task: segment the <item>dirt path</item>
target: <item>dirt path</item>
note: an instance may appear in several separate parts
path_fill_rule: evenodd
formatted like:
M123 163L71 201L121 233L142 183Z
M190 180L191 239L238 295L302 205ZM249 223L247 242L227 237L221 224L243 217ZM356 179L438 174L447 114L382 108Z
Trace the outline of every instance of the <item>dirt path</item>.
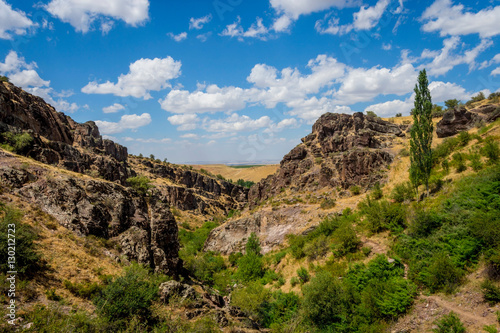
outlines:
M472 313L459 307L454 303L447 301L436 295L429 296L421 296L422 299L431 300L435 302L439 306L447 310L455 312L463 320L467 320L475 323L480 325L478 326L491 325L491 318L489 321L486 317L480 316L482 315L476 313Z

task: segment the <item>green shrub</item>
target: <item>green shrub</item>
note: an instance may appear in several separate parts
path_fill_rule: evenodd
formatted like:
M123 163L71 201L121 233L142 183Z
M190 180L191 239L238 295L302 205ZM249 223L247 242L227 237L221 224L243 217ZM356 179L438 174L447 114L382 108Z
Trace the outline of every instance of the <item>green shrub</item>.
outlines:
M246 181L242 179L238 179L236 183L238 185L244 187L249 188L255 184L255 182L250 181Z
M303 247L303 254L310 260L314 260L321 257L325 256L328 252L329 248L329 244L328 239L326 235L320 235L305 243Z
M330 209L335 207L336 205L336 200L334 199L324 199L321 204L320 207L322 209Z
M467 131L463 131L458 134L457 139L459 143L459 146L464 147L471 141L472 137Z
M349 190L350 190L353 195L359 195L361 192L361 188L359 186L355 185L353 186L351 186Z
M99 294L103 287L99 284L94 282L92 283L89 282L85 283L76 283L74 284L67 280L63 282L64 287L70 291L74 295L78 297L88 299L92 299L95 295Z
M371 195L371 196L373 200L378 200L382 198L383 197L383 193L379 182L376 182L372 190Z
M398 113L394 116L397 117L402 117L402 113Z
M258 279L262 277L264 273L263 263L262 259L260 243L258 238L255 233L251 233L251 234L246 244L246 254L239 259L238 264L238 269L236 275L240 280L245 281L253 281Z
M391 193L391 199L395 200L396 202L400 203L413 200L415 197L415 191L413 187L410 182L404 182L406 183L397 184L394 188Z
M443 170L447 173L449 172L449 161L446 159L444 159L441 164Z
M466 170L467 168L467 166L465 164L466 155L462 153L458 152L452 155L452 162L455 167L457 172L460 173Z
M207 221L199 228L194 231L190 231L182 229L179 230L179 241L181 245L181 250L178 252L182 260L187 260L189 256L193 256L197 254L202 249L207 238L210 233L217 225L215 222Z
M378 117L374 111L366 111L366 115L369 116L377 118Z
M34 140L32 136L27 132L15 134L11 132L2 133L3 141L7 143L1 147L19 154L24 153L32 146Z
M232 305L239 307L245 314L254 318L258 320L260 317L263 303L269 301L271 294L263 285L258 282L251 282L246 287L234 290L231 296L231 301Z
M411 236L418 237L426 237L430 235L433 231L437 229L441 226L443 222L443 218L438 214L432 210L426 211L422 209L418 209L415 213L409 228L409 232Z
M306 268L302 267L300 267L297 271L297 275L302 283L306 283L310 280L310 276Z
M405 219L405 212L403 206L397 203L393 204L385 200L379 201L373 201L368 197L365 201L361 202L359 206L361 213L366 216L365 221L369 231L373 233L377 233L386 230L390 230L394 232L399 232L403 230L406 224Z
M0 82L10 82L9 78L6 76L0 76Z
M233 267L237 265L238 261L243 255L241 252L234 252L230 254L228 259L231 266L233 266Z
M437 328L432 330L435 333L465 333L466 329L465 328L461 322L459 317L454 312L450 312L449 314L442 317L439 321L435 322L437 326Z
M103 289L99 295L94 298L94 303L99 314L111 321L121 320L137 316L144 318L150 318L150 307L153 300L158 294L158 284L149 280L149 271L137 264L135 264L125 269L125 274L117 278Z
M212 286L215 282L214 278L216 273L220 272L226 268L224 260L221 256L216 254L212 252L206 252L201 255L191 258L186 261L185 266L198 280L205 284Z
M490 304L492 306L495 304L500 302L500 287L495 284L491 280L487 279L481 285L481 287L483 295L484 300Z
M335 245L334 250L337 255L341 257L347 255L345 254L356 252L360 246L361 242L356 233L354 229L350 223L343 223L333 234L335 241Z
M38 246L34 241L39 237L33 228L26 224L21 222L22 217L22 213L18 210L0 203L0 242L3 246L0 246L0 268L2 272L10 271L9 262L9 249L9 239L13 240L12 235L15 235L15 270L19 273L21 277L31 277L35 274L40 274L40 271L45 267L42 260L41 256L38 252Z
M496 163L499 161L500 155L500 148L499 143L495 141L492 137L488 137L485 141L485 144L482 150L483 155L488 158L488 162L491 164Z
M400 150L399 155L403 157L408 157L410 154L409 150L406 148L404 148Z
M56 293L56 292L55 288L51 288L47 290L46 290L45 294L46 294L48 300L55 301L61 301L62 299L62 297Z
M433 118L438 118L443 116L445 112L445 111L442 106L439 106L434 104L431 111L431 114Z
M481 157L479 153L473 152L474 153L469 154L470 165L472 169L476 172L477 172L483 168L483 165L481 161Z
M493 324L491 325L487 325L483 326L483 330L488 333L498 333L498 330L497 330L495 325Z
M447 293L452 293L455 289L455 288L461 284L464 274L463 270L455 266L450 257L442 253L441 253L434 256L429 267L424 268L420 275L420 280L429 288L431 292L443 291Z
M299 309L299 297L292 292L286 293L279 291L277 291L272 294L271 300L263 303L260 309L261 324L265 327L270 327L276 329L284 323L297 317L297 313Z
M306 316L311 322L320 327L324 328L334 324L339 324L346 321L348 314L348 307L346 306L347 298L347 294L340 281L326 272L320 272L313 278L309 284L304 285L303 290L303 307Z
M138 192L143 195L146 195L149 189L153 188L155 186L151 185L151 181L148 177L144 176L137 176L135 177L131 177L126 180L130 187L131 187Z
M291 286L294 287L298 284L299 284L299 279L296 277L292 277L290 280Z

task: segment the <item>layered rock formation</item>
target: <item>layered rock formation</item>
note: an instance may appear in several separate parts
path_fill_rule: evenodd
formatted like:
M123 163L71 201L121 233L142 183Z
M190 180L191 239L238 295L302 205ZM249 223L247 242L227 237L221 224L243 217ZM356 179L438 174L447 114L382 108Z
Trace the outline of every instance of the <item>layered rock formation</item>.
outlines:
M115 239L119 244L120 251L128 258L150 266L156 270L174 276L178 274L181 264L178 254L179 245L177 224L171 212L166 198L154 192L146 198L133 190L112 182L94 179L76 174L56 172L41 166L26 166L11 154L0 151L0 185L23 200L36 205L52 216L63 226L82 236L92 235L106 239Z
M496 104L486 104L478 107L474 108L469 111L463 106L456 107L445 112L442 119L437 123L436 130L437 135L439 138L443 138L455 135L462 131L466 131L471 129L479 122L492 122L500 118L500 105Z
M91 121L81 124L56 110L40 98L32 95L7 82L0 84L0 144L3 132L19 133L28 132L33 138L32 144L20 153L40 162L116 182L125 185L128 178L145 171L155 178L163 178L170 181L171 185L156 186L170 205L182 210L192 211L204 215L223 214L232 209L239 209L246 203L248 190L225 181L212 178L171 164L165 165L143 160L139 169L137 164L132 165L126 148L109 140L103 139L95 123Z
M392 156L386 148L390 147L394 138L404 135L398 126L374 117L366 116L361 113L356 113L352 115L327 113L320 117L314 125L311 134L302 139L303 144L300 144L284 157L276 174L270 176L253 186L249 193L249 201L251 205L275 195L280 192L282 188L289 188L293 190L312 189L316 187L341 187L345 189L353 185L367 186L378 181L384 176L382 171L392 160Z
M307 191L315 191L323 188L332 190L338 187L346 189L353 185L357 185L367 187L384 178L387 167L394 159L389 149L396 138L404 135L399 126L358 112L352 115L327 113L320 117L313 126L311 134L302 139L302 142L283 158L278 171L250 188L249 197L250 207L287 189L292 196L294 192ZM297 234L309 227L309 221L301 215L302 207L297 205L276 209L263 209L247 217L232 220L212 230L205 244L205 250L220 252L226 254L243 250L247 239L253 231L260 239L263 252L267 252L284 241L287 234Z
M480 118L477 114L470 112L463 106L460 106L449 110L445 112L442 119L437 123L436 129L437 137L442 138L452 136L462 131L468 130L474 126L475 122L477 122Z
M18 133L26 130L34 138L34 142L23 154L47 164L55 165L73 171L82 173L87 172L111 181L118 181L124 185L127 178L136 174L127 166L127 148L108 140L102 138L95 123L91 121L81 125L62 113L58 112L41 98L34 96L7 82L1 82L0 87L0 132L11 132Z
M242 187L223 180L213 178L203 174L172 164L159 164L146 159L139 160L134 158L131 162L134 168L139 164L141 165L135 169L140 169L154 178L158 178L169 181L173 185L157 185L157 187L165 196L171 205L181 210L188 211L194 211L203 215L226 214L231 210L242 209L247 202L248 193L248 189Z

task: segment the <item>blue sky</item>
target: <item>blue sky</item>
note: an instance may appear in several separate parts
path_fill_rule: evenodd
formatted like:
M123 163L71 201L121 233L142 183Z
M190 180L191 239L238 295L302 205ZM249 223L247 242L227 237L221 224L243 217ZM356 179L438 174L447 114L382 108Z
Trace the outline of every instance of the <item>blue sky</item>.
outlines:
M41 97L79 122L96 121L102 134L128 147L130 153L148 155L178 163L211 162L258 163L264 161L278 161L306 135L317 118L325 112L352 112L372 110L381 116L408 115L413 105L413 90L419 70L425 68L428 72L433 103L440 104L453 97L465 101L480 91L487 94L500 89L500 0L480 1L439 0L433 1L372 0L214 0L159 1L155 0L58 0L24 1L0 0L0 74L9 76L12 82Z

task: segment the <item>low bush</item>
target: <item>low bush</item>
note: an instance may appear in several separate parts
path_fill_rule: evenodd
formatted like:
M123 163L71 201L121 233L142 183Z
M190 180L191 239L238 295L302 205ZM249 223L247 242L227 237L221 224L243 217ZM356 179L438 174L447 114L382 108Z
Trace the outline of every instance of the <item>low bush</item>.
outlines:
M453 312L448 313L450 314L444 316L434 324L438 325L437 326L437 328L433 329L433 333L464 333L467 331L466 330L459 318L458 315Z
M372 189L371 194L371 198L374 200L378 200L382 198L383 197L383 193L379 182L377 182Z
M484 300L490 304L492 306L500 302L500 287L495 284L495 283L488 279L481 284L481 287L483 295Z
M353 186L351 186L349 190L350 190L353 195L359 195L361 192L361 188L359 186L355 185Z
M130 318L136 316L146 319L150 317L151 313L150 307L153 301L157 296L159 283L151 280L149 276L149 271L138 264L133 264L125 269L125 274L117 278L103 289L93 300L98 313L109 321L118 321Z
M302 267L300 267L297 271L297 275L301 282L302 283L306 283L310 280L310 276L306 268Z
M493 137L488 137L485 141L484 147L483 147L481 151L484 156L487 157L489 164L493 164L498 162L500 158L500 148L499 143L492 138Z
M135 190L142 195L146 195L149 190L150 189L154 187L151 183L151 181L148 177L144 176L137 176L135 177L131 177L126 180L130 187L131 187Z
M369 232L376 233L386 230L390 230L393 232L400 232L405 228L406 222L404 207L398 203L393 204L385 200L379 201L374 201L368 198L366 200L361 202L359 206L360 211L365 217L365 222Z
M72 283L66 279L63 283L64 287L70 291L74 295L78 297L87 299L91 299L98 294L99 294L103 287L103 286L95 282L91 283L90 282L84 283Z
M23 214L18 210L0 203L0 241L2 245L0 248L0 268L3 273L11 270L9 266L9 259L15 251L15 270L19 273L21 277L31 277L35 274L39 274L45 266L41 256L38 251L38 247L35 241L38 237L34 229L21 221ZM11 242L14 238L11 236L15 236L15 243L9 245L9 238ZM13 251L12 247L16 249Z
M402 202L414 200L415 196L415 191L411 183L409 182L404 182L406 183L397 184L394 188L391 193L391 199L392 199L399 203L404 203Z

